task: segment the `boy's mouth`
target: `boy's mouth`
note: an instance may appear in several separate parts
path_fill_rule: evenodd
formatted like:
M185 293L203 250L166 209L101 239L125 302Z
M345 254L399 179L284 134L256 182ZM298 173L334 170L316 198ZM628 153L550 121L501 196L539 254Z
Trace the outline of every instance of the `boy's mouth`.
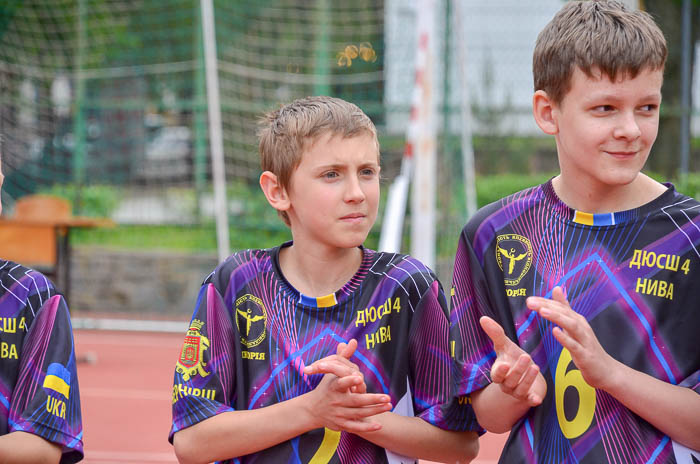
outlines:
M639 151L637 150L631 150L633 151L625 150L615 151L611 150L607 150L606 153L616 158L628 158L633 157L637 155Z
M347 220L360 219L365 217L365 215L361 213L350 213L352 214L348 214L340 218L342 220Z

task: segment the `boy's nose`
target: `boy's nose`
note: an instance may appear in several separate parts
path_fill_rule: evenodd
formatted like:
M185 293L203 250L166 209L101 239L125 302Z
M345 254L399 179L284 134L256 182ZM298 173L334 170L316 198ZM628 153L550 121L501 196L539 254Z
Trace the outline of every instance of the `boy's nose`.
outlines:
M615 129L614 134L615 137L629 140L633 140L637 138L641 135L641 131L639 125L635 116L632 111L628 113L623 113L620 118L619 123Z
M364 190L361 187L359 179L354 177L350 177L348 181L345 196L346 201L351 202L358 202L364 200L365 196Z

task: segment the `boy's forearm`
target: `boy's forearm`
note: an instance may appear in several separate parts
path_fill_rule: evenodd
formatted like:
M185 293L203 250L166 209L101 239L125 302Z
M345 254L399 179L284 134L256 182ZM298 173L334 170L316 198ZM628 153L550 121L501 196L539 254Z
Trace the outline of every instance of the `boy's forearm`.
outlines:
M689 388L676 386L653 377L615 361L617 366L610 375L609 382L601 387L634 413L641 417L678 443L695 450L700 450L700 436L697 432L700 428L700 395Z
M0 437L0 462L4 464L34 464L39 462L44 463L58 463L61 457L62 451L61 446L48 441L34 434L23 432L13 432Z
M305 405L306 394L283 402L259 409L227 412L219 414L178 432L174 435L173 442L176 454L181 463L186 464L207 463L250 454L276 445L318 427Z
M479 448L478 441L478 436L476 432L457 432L444 430L432 425L417 417L407 417L391 412L386 412L372 417L373 420L381 424L382 428L378 431L363 433L358 433L361 437L377 445L402 455L441 462L450 462L467 463L476 457Z
M492 383L480 390L473 392L471 396L472 405L480 425L488 431L494 433L504 433L510 431L513 426L521 417L525 415L530 408L526 401L521 401L503 392L498 384Z

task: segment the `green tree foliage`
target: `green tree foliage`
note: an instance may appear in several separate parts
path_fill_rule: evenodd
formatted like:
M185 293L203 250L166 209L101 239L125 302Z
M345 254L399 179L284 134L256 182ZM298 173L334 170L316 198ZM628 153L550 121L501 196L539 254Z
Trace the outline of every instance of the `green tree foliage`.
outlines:
M666 177L673 177L677 175L680 164L680 134L682 110L681 93L682 17L682 0L642 0L639 5L652 15L664 33L666 38L669 52L664 75L662 112L660 118L659 133L647 165L651 170L661 173ZM691 48L696 43L700 29L700 0L693 0L691 11ZM694 51L691 51L691 69L694 73ZM692 108L692 96L688 105Z

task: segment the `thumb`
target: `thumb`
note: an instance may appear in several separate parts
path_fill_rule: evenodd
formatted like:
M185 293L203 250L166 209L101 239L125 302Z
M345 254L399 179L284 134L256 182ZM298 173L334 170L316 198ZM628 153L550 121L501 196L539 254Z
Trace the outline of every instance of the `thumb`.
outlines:
M493 319L487 316L482 316L479 321L482 328L493 343L495 351L498 353L502 352L508 340L502 327Z

